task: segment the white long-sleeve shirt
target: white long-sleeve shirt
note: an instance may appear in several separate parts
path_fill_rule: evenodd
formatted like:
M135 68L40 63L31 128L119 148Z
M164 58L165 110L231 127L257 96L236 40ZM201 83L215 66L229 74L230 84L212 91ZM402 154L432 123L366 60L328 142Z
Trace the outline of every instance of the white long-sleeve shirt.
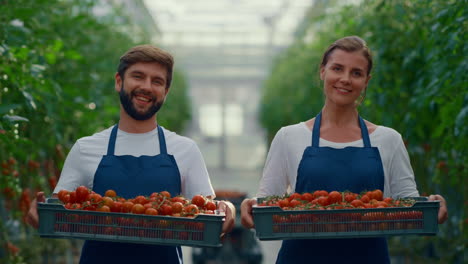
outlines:
M81 185L92 188L95 173L103 155L107 153L109 139L113 126L107 129L93 135L79 139L74 145L70 151L65 161L60 178L56 187L53 193L58 193L61 189L72 190ZM163 128L168 154L173 155L175 159L179 169L181 180L182 195L186 197L190 198L198 194L214 197L214 193L203 157L198 147L194 141ZM130 155L138 157L143 155L154 156L160 153L158 134L157 127L153 130L146 133L129 133L119 130L116 138L115 155Z
M302 157L305 148L311 146L312 138L312 132L303 121L297 124L284 127L279 130L275 136L270 147L259 188L257 193L257 197L264 197L272 195L281 195L295 191L296 182L298 167ZM369 136L372 147L377 147L380 153L383 165L384 173L384 196L396 198L407 197L415 197L419 196L412 168L410 162L409 157L401 136L398 132L393 129L379 125ZM339 143L333 142L320 138L319 144L320 148L326 146L339 149L350 146L357 147L363 147L363 143L362 139L351 142L343 143Z

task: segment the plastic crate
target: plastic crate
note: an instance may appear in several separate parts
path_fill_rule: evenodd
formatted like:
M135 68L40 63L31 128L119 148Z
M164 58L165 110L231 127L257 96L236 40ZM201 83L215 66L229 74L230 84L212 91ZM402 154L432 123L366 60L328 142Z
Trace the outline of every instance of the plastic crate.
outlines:
M253 215L257 237L262 240L305 239L336 238L351 238L376 237L402 235L436 235L438 231L438 219L439 201L429 201L419 198L413 206L409 207L376 208L364 209L311 210L284 210L276 206L253 206Z
M221 247L220 236L225 215L222 213L217 212L213 215L198 214L193 218L165 216L155 216L121 213L110 213L93 211L75 210L68 210L56 199L48 198L45 203L38 203L38 212L40 221L39 226L39 236L49 238L74 238L79 239L134 243L190 246L203 247Z

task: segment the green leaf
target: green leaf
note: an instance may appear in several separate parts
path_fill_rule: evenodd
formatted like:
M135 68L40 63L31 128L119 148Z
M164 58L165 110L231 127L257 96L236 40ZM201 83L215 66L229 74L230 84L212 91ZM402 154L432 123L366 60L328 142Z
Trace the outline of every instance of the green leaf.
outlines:
M8 113L11 110L19 108L21 106L18 104L9 104L5 105L0 105L0 114Z

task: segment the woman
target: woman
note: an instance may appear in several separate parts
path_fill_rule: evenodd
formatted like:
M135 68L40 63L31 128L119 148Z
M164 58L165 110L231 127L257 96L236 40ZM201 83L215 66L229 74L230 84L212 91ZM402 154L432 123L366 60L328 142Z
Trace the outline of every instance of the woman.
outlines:
M357 106L364 98L368 83L371 78L372 60L371 53L364 40L355 36L349 36L338 40L328 47L323 56L320 68L320 77L324 84L325 103L321 111L316 117L301 123L281 128L273 139L267 159L257 196L283 195L287 192L311 192L316 190L339 191L348 190L357 193L366 190L380 189L384 191L384 196L397 198L404 197L419 196L408 155L400 134L391 128L376 125L359 117ZM390 263L386 238L360 238L358 239L330 239L284 240L277 258L277 263L307 263L311 261L315 263L334 263L338 261L345 263ZM251 211L256 199L245 199L241 207L242 224L248 228L254 227ZM429 200L440 200L439 224L447 220L447 210L444 198L439 195L430 195Z

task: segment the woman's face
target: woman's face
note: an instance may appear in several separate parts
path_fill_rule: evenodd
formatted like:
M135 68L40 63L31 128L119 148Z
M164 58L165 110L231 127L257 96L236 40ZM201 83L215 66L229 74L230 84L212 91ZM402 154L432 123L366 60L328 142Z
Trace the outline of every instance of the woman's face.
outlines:
M321 67L320 73L320 77L324 82L324 91L327 104L331 103L341 107L346 106L350 106L355 107L355 102L366 88L371 76L367 75L368 63L367 59L359 51L353 52L349 52L339 49L335 49L329 56L327 64Z

